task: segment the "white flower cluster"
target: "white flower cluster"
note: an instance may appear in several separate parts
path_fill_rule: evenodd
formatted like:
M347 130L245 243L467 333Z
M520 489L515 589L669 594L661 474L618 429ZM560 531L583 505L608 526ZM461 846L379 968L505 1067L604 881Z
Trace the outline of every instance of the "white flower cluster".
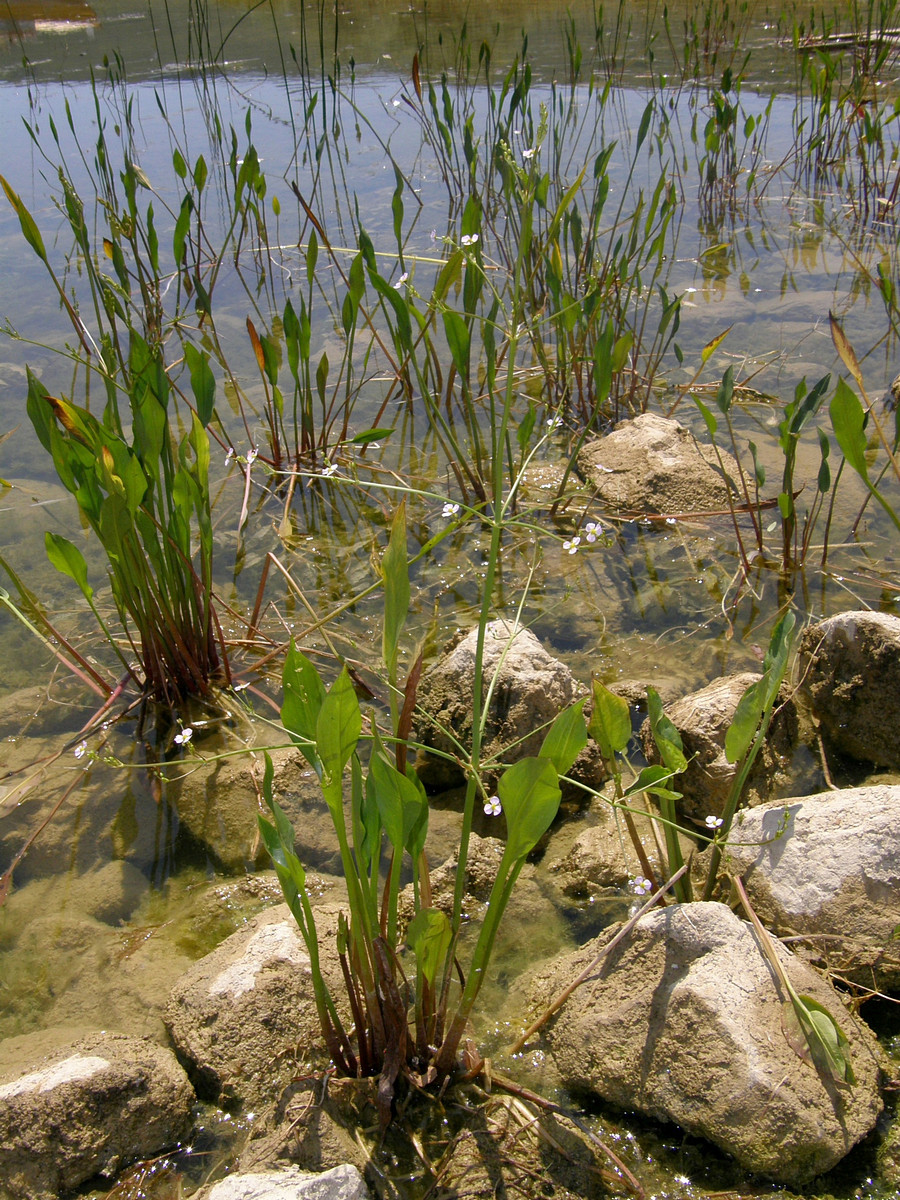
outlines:
M583 541L589 544L593 544L603 532L602 527L598 522L591 521L586 523L581 533L563 542L563 549L567 551L571 556L577 552Z

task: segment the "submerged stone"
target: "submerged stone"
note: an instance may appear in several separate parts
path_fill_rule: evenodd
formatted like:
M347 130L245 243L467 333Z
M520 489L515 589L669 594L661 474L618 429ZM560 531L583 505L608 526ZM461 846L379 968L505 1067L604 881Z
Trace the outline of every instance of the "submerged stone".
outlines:
M684 514L728 510L729 496L734 489L732 482L741 476L734 458L726 452L720 453L721 465L712 446L701 445L690 431L676 421L653 413L645 413L633 419L621 421L611 433L586 443L578 454L577 463L580 473L596 490L597 499L607 507L623 514Z

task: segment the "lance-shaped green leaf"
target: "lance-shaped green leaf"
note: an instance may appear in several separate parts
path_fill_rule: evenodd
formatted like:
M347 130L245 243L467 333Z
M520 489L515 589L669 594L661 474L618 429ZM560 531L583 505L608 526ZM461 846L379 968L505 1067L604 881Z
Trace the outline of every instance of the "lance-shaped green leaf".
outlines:
M610 690L595 677L592 681L592 692L593 706L588 731L599 747L604 760L612 763L616 754L624 751L629 743L632 733L630 710L627 701Z
M344 770L356 748L360 736L362 724L361 712L352 681L345 666L323 699L316 722L316 750L322 765L322 782L323 792L335 819L343 819L339 815L341 803L342 789L341 781Z
M868 481L868 469L865 458L867 443L864 429L866 417L862 404L843 379L838 379L835 394L829 406L829 411L834 432L842 453L849 464L864 480Z
M93 591L88 582L86 562L79 549L70 541L56 533L45 532L45 545L48 558L52 565L60 572L76 582L86 599L90 602L93 596Z
M199 351L189 342L184 342L184 355L190 374L192 390L194 395L197 413L203 427L207 426L213 415L216 387L215 378L209 364L209 356Z
M756 931L760 947L788 997L782 1009L783 1024L787 1040L801 1057L809 1056L820 1074L840 1084L853 1085L855 1081L846 1037L828 1010L812 998L799 994L793 986L776 950L773 940L751 905L742 879L734 876L733 883L743 906ZM800 1034L805 1044L801 1045Z
M363 781L361 768L358 757L354 756L351 760L351 812L353 845L366 873L371 876L373 867L379 863L381 855L382 827L373 783L370 777Z
M508 835L505 857L512 861L524 858L534 847L550 826L558 811L561 798L556 769L549 758L529 757L520 760L508 768L501 777L498 786L498 793L506 818Z
M448 309L442 314L446 338L456 370L462 379L466 380L468 376L470 347L470 331L463 317L453 309Z
M423 808L427 811L427 801L412 780L392 766L381 753L374 752L369 767L369 781L373 787L380 817L388 838L397 854L401 854L414 831L416 831L421 821Z
M0 175L0 183L7 198L17 215L23 235L28 243L43 262L47 262L46 250L39 230L33 218L19 196L11 187L4 177Z
M385 602L382 641L382 657L392 679L396 672L396 665L400 635L408 613L410 598L410 589L407 554L406 507L404 500L399 506L393 520L389 542L381 563L384 584Z
M452 941L452 928L448 917L442 911L432 908L426 908L418 911L407 928L407 943L415 955L420 973L425 978L429 985L433 987L439 970L443 969Z
M648 701L648 711L653 739L663 763L671 773L682 773L687 768L687 760L684 754L681 736L672 721L665 715L660 697L654 688L648 687L647 691Z
M650 792L661 797L676 799L681 797L681 793L670 790L666 786L675 772L659 764L655 764L643 767L637 779L623 792L623 799L645 792Z
M792 635L795 624L794 614L788 610L775 626L764 662L764 674L746 689L739 702L725 738L725 754L729 763L739 762L749 750L763 716L770 711L775 702L787 668L792 645Z
M285 728L299 746L304 756L320 777L322 772L321 764L314 749L318 718L325 696L325 689L317 670L310 660L297 649L292 640L283 668L283 698L281 716Z
M583 715L583 709L586 702L586 697L559 713L545 736L538 757L549 758L559 775L566 775L587 743L587 729Z
M859 476L873 497L882 507L898 530L900 530L900 516L888 500L882 488L870 478L866 458L868 447L865 431L868 415L856 396L843 380L839 378L835 394L829 407L832 424L837 441L846 460ZM896 458L892 453L891 459L897 471Z
M852 1085L856 1082L850 1058L848 1039L829 1012L819 1003L810 997L793 992L784 1003L782 1010L782 1024L787 1038L792 1047L801 1058L810 1058L821 1075L841 1084Z
M287 816L274 799L273 792L274 767L270 756L266 752L262 791L263 797L273 816L274 824L259 815L258 822L262 838L274 865L287 902L306 939L307 934L305 914L300 900L305 890L306 877L305 872L294 851L294 830Z

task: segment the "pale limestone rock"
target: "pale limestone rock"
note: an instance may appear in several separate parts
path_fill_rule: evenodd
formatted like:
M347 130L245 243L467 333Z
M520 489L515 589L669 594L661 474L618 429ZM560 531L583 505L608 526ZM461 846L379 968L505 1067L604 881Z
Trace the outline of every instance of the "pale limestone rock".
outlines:
M547 1027L545 1039L565 1088L593 1092L612 1104L676 1123L733 1155L748 1170L797 1186L832 1167L873 1128L881 1108L878 1044L870 1030L846 1010L836 992L806 964L781 947L776 950L798 992L811 996L831 1012L849 1040L856 1085L848 1088L825 1079L789 1045L782 1026L782 993L749 925L720 903L693 903L651 911L566 1002ZM588 965L611 936L608 931L593 942L539 970L530 989L535 1015Z

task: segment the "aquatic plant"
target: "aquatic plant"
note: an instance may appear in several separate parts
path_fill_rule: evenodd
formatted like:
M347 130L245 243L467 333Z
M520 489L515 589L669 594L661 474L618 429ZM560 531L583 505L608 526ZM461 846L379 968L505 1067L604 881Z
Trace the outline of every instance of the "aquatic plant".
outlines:
M260 830L310 955L318 1015L329 1052L342 1074L379 1076L378 1101L382 1126L390 1121L397 1082L401 1077L418 1087L443 1086L449 1078L482 1070L480 1054L472 1052L461 1066L458 1052L485 978L500 922L526 858L555 819L561 798L559 779L568 772L587 741L582 701L560 714L546 732L539 755L521 758L501 772L495 794L488 794L482 779L485 730L495 681L486 675L484 650L506 530L515 520L515 497L521 473L508 480L509 443L516 400L516 346L527 296L527 267L533 234L533 204L540 177L534 163L514 167L520 223L510 308L504 315L509 347L503 374L492 357L487 366L488 399L493 419L484 435L491 440L484 458L486 500L479 517L491 534L481 592L474 666L471 746L457 745L467 778L451 912L433 906L425 847L429 805L423 787L407 758L420 657L402 687L398 674L400 642L410 602L405 504L399 505L379 567L384 589L381 657L389 688L391 723L383 734L372 716L364 737L362 713L346 666L328 689L310 659L292 646L284 666L282 722L318 777L333 822L347 886L350 918L339 926L338 945L353 1027L352 1038L323 977L320 942L303 866L294 851L294 832L273 794L273 764L267 762L263 791L274 821L260 817ZM466 972L458 967L470 836L477 804L489 815L505 814L507 840ZM368 255L368 279L390 305L397 354L411 351L408 309L377 275ZM468 326L464 317L447 307L442 311L455 366L465 376ZM405 859L411 865L416 913L404 931L399 914L400 878ZM463 234L467 271L484 271L472 248L478 244L477 233ZM404 941L416 961L415 981L409 980L401 962ZM524 458L535 431L534 419L518 435ZM349 806L345 802L344 775L350 768ZM367 743L368 755L365 769L359 745ZM492 306L492 322L501 309L499 297Z
M101 419L84 405L53 395L29 372L27 412L42 445L51 457L60 480L76 499L81 514L105 550L113 596L123 631L141 666L137 672L95 606L82 551L62 535L47 533L46 546L51 563L78 584L112 648L148 695L174 704L191 694L203 694L227 675L227 661L216 624L212 587L212 533L208 476L209 446L206 428L213 414L215 384L207 357L191 347L187 352L194 402L188 433L176 440L170 425L171 385L158 336L153 337L153 283L140 276L148 340L128 319L116 293L130 284L119 245L113 244L109 253L118 268L119 288L95 269L90 273L96 303L112 316L98 347L53 271L38 228L19 197L1 176L0 183L17 215L26 240L49 271L79 335L86 359L103 379L107 398ZM63 178L66 210L78 244L87 249L87 232L80 198ZM129 193L132 217L136 211L133 173ZM126 336L115 325L115 316L125 317ZM119 401L127 396L126 415ZM147 229L153 229L151 209Z
M824 400L831 377L826 375L810 389L803 379L795 388L793 398L786 403L775 429L782 465L781 489L776 498L781 533L779 566L782 580L788 587L805 564L812 545L812 536L827 499L832 496L838 480L831 477L829 438L814 420ZM732 407L736 400L733 368L728 367L716 392L714 403L725 423L730 447L740 471L738 484L743 502L739 510L732 501L730 510L744 571L749 572L751 560L758 555L765 559L767 554L766 536L760 491L766 481L766 472L760 461L759 449L753 440L747 441L752 470L745 466L746 458L739 446L732 417ZM795 477L798 447L802 435L810 424L815 429L820 453L820 464L816 479L816 491L799 520L796 503L799 491ZM718 418L698 395L691 395L705 422L713 444L717 448ZM827 557L827 535L821 551L823 563ZM755 545L747 546L750 538Z

